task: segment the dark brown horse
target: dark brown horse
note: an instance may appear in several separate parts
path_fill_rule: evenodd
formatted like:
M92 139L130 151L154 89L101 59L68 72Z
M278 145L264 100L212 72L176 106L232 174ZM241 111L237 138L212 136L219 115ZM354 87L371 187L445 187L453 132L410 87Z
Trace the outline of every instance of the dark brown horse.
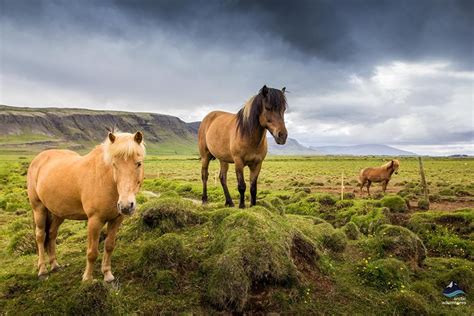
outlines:
M383 193L385 193L387 185L390 180L393 173L397 174L400 164L398 160L392 160L385 164L380 167L371 167L360 170L359 178L358 182L359 182L361 194L362 193L362 189L367 183L367 192L370 197L370 193L369 189L372 182L382 182L382 187Z
M225 206L234 206L227 185L227 173L230 163L234 163L238 182L238 188L240 195L239 208L245 208L245 196L246 184L244 178L244 167L248 166L250 170L250 189L252 206L256 204L257 181L263 161L267 153L266 129L272 134L277 144L285 144L287 137L287 131L284 121L284 113L287 107L285 95L285 87L281 90L270 88L263 86L257 95L252 97L237 114L218 111L211 112L204 118L200 126L198 134L199 149L202 163L202 180L203 186L202 203L207 203L207 191L208 169L210 160L217 158L220 162L220 179L226 199Z

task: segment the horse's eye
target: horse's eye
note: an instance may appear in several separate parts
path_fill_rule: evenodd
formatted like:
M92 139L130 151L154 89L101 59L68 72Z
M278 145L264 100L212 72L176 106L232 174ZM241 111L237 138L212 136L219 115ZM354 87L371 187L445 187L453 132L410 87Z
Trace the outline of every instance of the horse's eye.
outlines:
M141 162L137 162L136 165L138 169L142 164Z

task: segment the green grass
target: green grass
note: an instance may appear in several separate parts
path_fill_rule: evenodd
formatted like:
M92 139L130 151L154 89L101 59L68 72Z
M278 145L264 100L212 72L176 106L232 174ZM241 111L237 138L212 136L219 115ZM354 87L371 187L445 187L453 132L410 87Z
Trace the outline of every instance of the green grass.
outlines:
M420 198L417 159L402 159L400 174L389 184L387 197L381 200L368 198L357 191L356 180L359 168L383 163L381 159L370 157L269 157L264 163L259 182L258 206L244 210L223 207L224 199L217 175L218 163L211 163L209 182L209 205L202 207L199 202L201 192L200 163L196 156L148 156L145 163L146 180L137 200L141 206L134 216L126 219L118 235L117 246L112 258L113 271L117 280L112 284L103 284L98 260L94 274L98 281L84 284L80 281L85 264L86 242L86 223L79 221L65 221L58 232L58 260L65 268L43 281L37 280L32 218L26 195L26 170L32 154L0 155L0 309L2 313L47 314L210 314L222 311L255 313L278 312L289 314L472 314L474 264L472 255L474 210L464 206L472 201L474 186L469 172L474 166L473 159L425 159L425 169L432 194L439 194L439 201L430 203L430 207L459 206L460 210L419 210L413 207ZM442 289L453 279L467 292L466 305L443 305ZM344 171L346 193L356 194L350 199L339 200L340 178ZM238 196L234 174L231 169L228 176L231 195L236 200ZM413 202L411 210L403 207L406 198ZM375 184L373 193L382 190Z

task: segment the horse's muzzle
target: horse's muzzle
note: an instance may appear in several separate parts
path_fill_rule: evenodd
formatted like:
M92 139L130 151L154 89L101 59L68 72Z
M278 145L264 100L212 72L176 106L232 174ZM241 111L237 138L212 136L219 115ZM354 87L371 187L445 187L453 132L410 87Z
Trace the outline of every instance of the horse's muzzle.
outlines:
M134 212L136 207L136 203L132 202L125 204L123 204L120 202L117 203L117 208L120 214L121 213L123 215L132 215Z
M272 134L274 138L276 143L280 145L284 145L286 143L287 137L288 136L287 132L279 131L281 132L272 133Z

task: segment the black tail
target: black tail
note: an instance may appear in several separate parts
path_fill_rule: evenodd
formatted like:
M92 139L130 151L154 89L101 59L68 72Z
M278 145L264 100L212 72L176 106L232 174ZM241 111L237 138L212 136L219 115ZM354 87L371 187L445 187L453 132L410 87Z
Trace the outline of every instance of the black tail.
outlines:
M44 244L45 250L48 254L49 256L49 242L50 240L49 235L50 229L52 222L52 215L50 211L47 211L47 216L45 226L45 237Z

